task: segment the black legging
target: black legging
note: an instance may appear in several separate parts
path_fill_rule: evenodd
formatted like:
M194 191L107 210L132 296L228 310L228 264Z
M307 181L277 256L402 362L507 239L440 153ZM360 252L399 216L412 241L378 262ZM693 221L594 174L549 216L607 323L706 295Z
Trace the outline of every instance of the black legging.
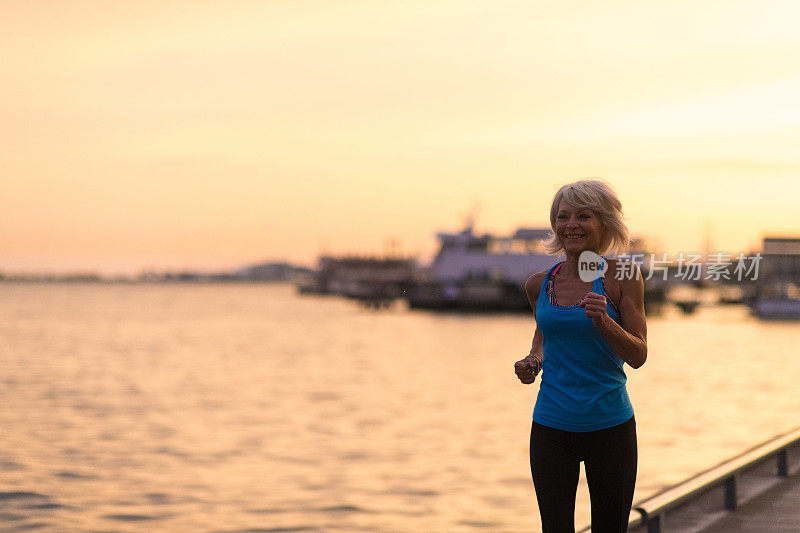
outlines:
M543 533L563 533L574 532L574 520L575 500L580 470L580 461L584 461L591 502L591 521L593 533L617 533L626 531L632 502L637 470L637 443L635 421L632 416L628 421L610 428L586 432L572 432L551 428L533 422L530 445L530 458L532 474L542 522Z

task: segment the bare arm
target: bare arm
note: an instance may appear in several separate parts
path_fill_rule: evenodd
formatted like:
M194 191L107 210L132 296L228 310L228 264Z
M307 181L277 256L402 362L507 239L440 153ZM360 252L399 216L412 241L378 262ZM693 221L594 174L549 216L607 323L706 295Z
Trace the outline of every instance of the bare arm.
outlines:
M536 309L538 297L547 272L542 271L529 277L525 285L526 292L535 320L536 316ZM540 362L543 358L543 337L537 325L534 334L532 342L532 346L528 357L536 357Z
M535 330L529 355L515 363L515 372L523 384L529 384L534 382L535 378L539 371L543 357L543 337L537 325ZM525 284L525 290L535 318L536 314L536 305L541 287L546 273L541 272L529 277Z
M540 363L543 359L543 337L537 325L533 338L531 350L527 358L536 358Z

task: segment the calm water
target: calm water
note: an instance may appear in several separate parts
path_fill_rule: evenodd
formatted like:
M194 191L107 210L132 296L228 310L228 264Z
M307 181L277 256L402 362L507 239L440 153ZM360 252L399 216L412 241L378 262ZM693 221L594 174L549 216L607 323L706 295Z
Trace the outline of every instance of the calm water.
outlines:
M58 530L105 531L539 531L538 518L527 458L532 405L539 385L522 386L513 373L513 363L528 351L534 324L528 315L462 316L410 311L400 306L381 312L369 312L338 298L298 297L287 285L48 285L0 283L0 527L23 530L38 526ZM636 500L771 437L800 425L800 323L759 323L741 307L703 308L690 318L671 313L649 320L649 361L639 370L628 369L629 390L636 412L640 449ZM582 473L575 520L580 526L589 520L588 494Z

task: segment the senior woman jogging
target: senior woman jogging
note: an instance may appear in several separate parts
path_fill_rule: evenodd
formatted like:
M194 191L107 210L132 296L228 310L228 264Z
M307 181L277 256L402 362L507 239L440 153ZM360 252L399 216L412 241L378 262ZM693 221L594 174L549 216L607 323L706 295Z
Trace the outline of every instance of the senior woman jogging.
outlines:
M580 462L584 462L591 503L591 523L593 533L623 532L627 530L637 471L637 444L634 412L626 390L625 363L634 368L642 367L647 357L643 278L636 264L606 257L602 254L626 252L629 242L628 231L622 218L621 203L608 184L599 180L582 180L560 187L552 202L550 220L554 235L547 245L549 253L565 255L566 259L548 270L532 275L524 285L537 322L530 355L515 363L515 372L523 384L532 384L541 368L542 377L534 409L530 443L530 464L544 533L574 532L574 514Z

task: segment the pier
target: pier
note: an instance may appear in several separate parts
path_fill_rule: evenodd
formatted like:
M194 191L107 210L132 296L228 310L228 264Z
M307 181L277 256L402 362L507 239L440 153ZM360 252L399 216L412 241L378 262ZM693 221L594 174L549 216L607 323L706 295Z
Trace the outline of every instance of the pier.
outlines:
M628 531L634 533L689 532L707 533L800 531L800 428L769 440L663 491L633 504ZM588 525L579 532L589 532L592 528Z
M795 476L785 482L776 486L741 506L737 511L719 520L711 526L703 530L703 533L718 533L741 532L747 533L776 532L800 532L800 476Z

